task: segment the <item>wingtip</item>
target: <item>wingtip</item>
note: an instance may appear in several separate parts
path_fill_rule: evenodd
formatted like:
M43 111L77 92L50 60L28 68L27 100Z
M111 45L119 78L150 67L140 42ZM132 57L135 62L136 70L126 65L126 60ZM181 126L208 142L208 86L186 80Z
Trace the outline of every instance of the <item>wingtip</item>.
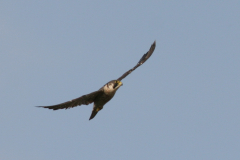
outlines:
M151 46L149 50L150 53L151 51L151 55L154 50L155 50L156 44L156 39Z
M156 39L153 44L154 45L156 45Z
M34 107L41 108L47 108L44 106L36 106Z

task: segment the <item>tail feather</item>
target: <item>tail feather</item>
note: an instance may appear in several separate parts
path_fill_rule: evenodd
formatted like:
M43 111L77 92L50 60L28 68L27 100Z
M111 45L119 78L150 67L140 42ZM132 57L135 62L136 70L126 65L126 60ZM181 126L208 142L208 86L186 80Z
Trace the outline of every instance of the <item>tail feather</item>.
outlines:
M93 110L91 115L89 119L90 120L94 118L98 112L99 111Z

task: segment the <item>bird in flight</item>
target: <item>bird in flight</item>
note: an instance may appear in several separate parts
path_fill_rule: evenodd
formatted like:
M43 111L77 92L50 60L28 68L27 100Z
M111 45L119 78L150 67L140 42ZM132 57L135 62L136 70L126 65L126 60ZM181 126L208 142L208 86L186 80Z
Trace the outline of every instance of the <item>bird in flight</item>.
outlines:
M144 63L152 54L153 53L156 46L156 41L154 41L154 42L151 46L148 52L142 56L142 57L139 61L136 66L124 73L122 76L115 80L111 80L98 90L94 92L87 94L75 99L59 104L50 106L37 106L39 107L46 108L54 110L63 109L67 109L82 105L87 105L91 103L95 103L93 105L93 109L90 117L89 120L93 119L100 110L104 108L103 107L106 103L112 99L116 92L123 84L121 81L123 79L127 76L133 71Z

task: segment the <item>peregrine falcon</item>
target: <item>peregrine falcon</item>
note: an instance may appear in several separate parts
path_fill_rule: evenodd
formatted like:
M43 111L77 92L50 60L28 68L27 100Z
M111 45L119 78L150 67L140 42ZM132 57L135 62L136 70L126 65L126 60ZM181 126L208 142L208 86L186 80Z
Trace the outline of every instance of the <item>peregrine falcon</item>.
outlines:
M50 106L37 106L40 107L46 108L54 110L63 109L67 109L82 105L87 105L94 102L93 107L92 113L89 119L89 120L93 119L100 110L104 108L103 107L106 103L112 99L119 87L123 85L124 84L120 81L123 79L127 76L133 71L145 62L152 54L153 53L156 46L156 41L154 41L154 42L151 46L148 52L142 56L142 57L139 61L136 66L129 70L116 80L113 80L107 83L97 91L87 94L75 99L59 104Z

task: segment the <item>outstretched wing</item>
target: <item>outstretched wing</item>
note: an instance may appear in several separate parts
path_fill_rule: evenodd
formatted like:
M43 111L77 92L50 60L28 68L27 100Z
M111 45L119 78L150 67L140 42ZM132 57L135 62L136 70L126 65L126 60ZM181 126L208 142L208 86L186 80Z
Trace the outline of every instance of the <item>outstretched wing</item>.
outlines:
M135 67L134 67L125 73L120 77L116 80L122 81L121 80L123 79L127 76L133 71L145 62L152 54L156 46L156 41L154 41L154 42L151 46L149 50L146 54L144 54Z
M55 110L62 109L67 109L82 105L87 105L93 102L94 102L95 98L99 95L103 93L101 90L100 90L93 92L89 94L81 96L81 97L74 99L70 101L65 102L60 104L49 106L37 106L39 107L51 109Z

